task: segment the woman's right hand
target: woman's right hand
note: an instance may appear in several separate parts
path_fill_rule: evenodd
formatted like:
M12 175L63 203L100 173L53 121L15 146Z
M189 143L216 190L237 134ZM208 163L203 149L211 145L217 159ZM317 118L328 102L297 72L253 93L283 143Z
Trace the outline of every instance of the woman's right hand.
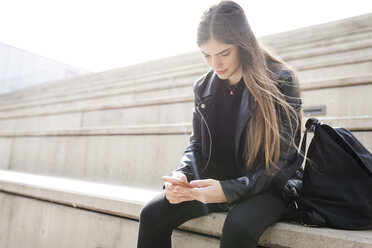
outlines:
M189 201L193 200L190 193L187 193L188 190L185 191L186 188L179 185L173 185L173 184L169 182L165 182L165 185L164 192L167 199L171 204L176 204L180 203L184 201ZM186 176L181 172L174 172L172 175L173 178L176 178L181 180L185 182L188 182ZM180 192L180 187L183 188Z

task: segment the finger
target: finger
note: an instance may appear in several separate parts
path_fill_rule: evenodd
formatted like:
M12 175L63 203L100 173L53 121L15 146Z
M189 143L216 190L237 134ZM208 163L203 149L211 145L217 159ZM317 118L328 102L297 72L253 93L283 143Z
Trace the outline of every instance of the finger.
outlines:
M174 199L173 199L169 202L173 204L178 204L182 202L194 200L189 197L179 197Z
M178 197L191 197L193 196L193 192L192 188L185 187L181 186L177 186L178 188L177 187L177 192L176 192Z
M187 177L183 174L181 174L180 177L181 180L187 182L188 182Z
M184 176L186 175L180 172L176 172L178 173L175 173L171 176L179 179L181 179L183 181L187 182L188 181L186 176Z
M181 202L179 197L169 196L171 195L166 195L166 198L170 203L175 204Z
M173 185L173 184L169 182L165 182L165 184L164 184L166 189L170 190L174 190L175 189L175 185Z
M178 186L178 189L169 193L169 197L170 196L174 198L177 198L185 200L185 199L190 200L194 200L195 198L194 196L195 194L193 190L194 189L189 188L181 187L183 186Z
M181 198L188 197L190 196L190 192L188 191L187 190L188 189L180 186L173 186L172 189L170 189L166 188L164 191L165 195L169 198ZM187 189L186 190L182 190L185 189Z
M167 188L164 190L164 193L168 195L173 197L177 197L179 194L179 190L178 190L173 187L171 189Z
M190 201L195 200L193 198L189 197L180 197L182 198L178 198L181 202L186 201Z
M167 187L164 191L164 194L169 198L170 197L174 198L177 197L177 192L176 192L173 190L167 189Z
M181 201L177 198L171 197L166 196L166 199L170 202L168 203L175 204L181 203L179 202Z
M172 184L168 182L165 182L164 184L166 188L169 188Z
M201 193L199 192L201 188L188 188L180 186L178 192L177 191L176 196L179 198L186 199L190 201L191 200L198 200L198 195Z
M184 201L190 201L194 199L188 196L184 196L180 197L181 196L176 196L166 195L166 199L172 204L176 204L180 203Z
M212 183L208 180L194 180L189 183L197 187L204 187L212 185L210 184Z

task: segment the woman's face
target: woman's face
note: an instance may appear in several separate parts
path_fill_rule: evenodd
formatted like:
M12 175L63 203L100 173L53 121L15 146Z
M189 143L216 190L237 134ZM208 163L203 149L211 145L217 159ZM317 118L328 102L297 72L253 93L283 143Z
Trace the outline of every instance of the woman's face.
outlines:
M236 45L223 43L211 38L207 42L200 46L201 52L203 53L205 61L216 73L220 79L228 80L231 85L236 84L241 79L242 75L242 66L239 57L238 48Z

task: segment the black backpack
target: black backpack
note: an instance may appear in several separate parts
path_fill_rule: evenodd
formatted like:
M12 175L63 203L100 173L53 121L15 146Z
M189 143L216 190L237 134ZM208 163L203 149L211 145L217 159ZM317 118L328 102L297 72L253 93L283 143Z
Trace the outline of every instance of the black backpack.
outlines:
M282 187L290 187L291 191L291 204L288 210L289 218L309 226L327 226L332 228L354 230L365 230L372 229L372 155L346 128L334 128L328 125L321 123L316 118L310 118L306 124L306 130L302 139L301 154L305 154L307 131L314 131L314 136L309 146L306 157L299 154L295 164L279 172L276 177L276 182ZM299 175L303 172L302 187L295 187L296 184L290 182L295 174ZM306 159L304 170L300 170L304 159Z

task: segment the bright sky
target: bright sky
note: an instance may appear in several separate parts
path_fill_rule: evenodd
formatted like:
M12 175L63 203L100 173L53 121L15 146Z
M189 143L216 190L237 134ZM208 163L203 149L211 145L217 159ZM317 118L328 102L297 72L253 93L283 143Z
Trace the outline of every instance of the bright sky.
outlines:
M195 41L198 22L204 10L217 1L212 0L81 0L0 0L0 42L94 72L98 72L156 59L198 50ZM236 0L244 8L253 31L258 37L266 35L345 18L372 12L372 0L314 0L310 1L300 0Z

